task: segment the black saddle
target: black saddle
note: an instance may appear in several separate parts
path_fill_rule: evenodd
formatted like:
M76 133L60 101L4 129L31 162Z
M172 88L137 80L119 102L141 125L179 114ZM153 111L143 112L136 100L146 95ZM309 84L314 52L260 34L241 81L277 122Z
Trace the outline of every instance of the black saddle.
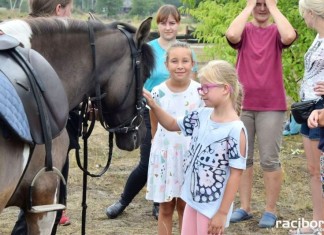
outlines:
M0 71L7 77L14 87L18 94L23 104L26 113L30 128L31 135L35 144L43 144L45 143L43 131L44 131L44 124L43 127L41 117L43 113L37 101L41 97L42 109L44 109L47 122L47 127L51 133L51 137L55 138L61 132L66 125L69 110L67 97L61 81L52 67L43 56L34 50L20 47L17 40L7 35L0 35ZM31 75L35 81L37 92L34 92L35 88L31 82Z

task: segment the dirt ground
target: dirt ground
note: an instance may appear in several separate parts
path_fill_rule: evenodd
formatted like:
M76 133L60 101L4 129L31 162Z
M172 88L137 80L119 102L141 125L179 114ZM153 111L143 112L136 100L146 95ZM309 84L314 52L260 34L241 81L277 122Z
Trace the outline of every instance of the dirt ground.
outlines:
M138 150L131 152L119 151L115 146L112 162L108 171L101 178L88 178L86 234L93 235L128 235L132 234L141 235L152 235L157 234L157 222L152 215L152 203L145 199L145 187L119 218L111 220L105 214L105 208L115 202L119 197L129 174L139 161ZM281 156L284 173L284 181L278 205L278 210L279 220L296 220L300 218L311 220L311 204L309 192L308 177L301 142L301 136L296 136L284 137L283 142ZM264 190L262 176L257 162L255 165L252 212L254 216L253 220L238 224L233 224L226 230L226 234L240 235L257 234L288 234L288 229L282 227L270 229L259 229L257 225L263 211L264 203ZM70 155L70 174L68 182L68 214L71 220L71 225L59 227L57 234L64 235L81 234L82 196L82 172L77 166L74 154ZM92 172L99 172L105 163L108 150L107 143L107 133L100 127L96 127L91 137L89 145L89 166ZM5 235L10 234L18 213L18 208L7 208L0 216L0 234ZM179 235L177 217L174 215L174 225L173 234Z
M139 159L139 151L128 152L119 150L115 146L112 161L109 171L99 178L92 178L88 177L87 200L86 235L153 235L157 234L157 222L152 215L152 202L145 200L145 187L140 193L126 209L120 217L112 220L107 218L105 211L106 207L118 200L122 191L129 174L138 163ZM278 220L297 220L302 218L306 220L310 221L312 216L312 207L309 190L309 180L306 167L306 162L301 142L301 135L283 137L281 156L282 165L284 172L284 180L278 204ZM278 225L278 228L266 229L258 229L258 223L264 209L265 200L262 174L257 160L254 167L255 171L253 192L252 207L253 219L239 224L233 224L226 230L226 234L235 235L288 234L288 229ZM68 182L68 199L67 203L69 216L72 224L68 226L59 226L57 235L70 235L81 234L82 202L82 171L77 167L75 156L72 152L70 155L70 172ZM97 126L91 136L89 144L89 168L92 173L99 172L106 163L108 148L108 135L97 122ZM0 235L9 235L14 224L18 213L18 208L6 208L0 216ZM201 45L192 46L198 57L200 68L204 63L204 57ZM173 233L175 235L179 235L177 217L175 214ZM257 151L254 156L258 159Z

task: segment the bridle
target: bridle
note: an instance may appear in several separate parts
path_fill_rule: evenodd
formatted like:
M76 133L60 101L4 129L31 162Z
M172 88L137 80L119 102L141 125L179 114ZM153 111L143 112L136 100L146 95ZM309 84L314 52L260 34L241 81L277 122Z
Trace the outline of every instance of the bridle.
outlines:
M132 35L128 31L121 27L118 28L126 37L131 50L132 66L134 73L134 75L131 81L132 85L135 79L136 91L136 111L132 117L120 124L114 127L109 126L105 120L104 120L101 100L106 94L101 94L101 90L99 81L96 70L96 52L95 45L94 32L93 27L88 20L89 32L89 37L91 48L92 53L93 69L93 74L95 81L95 97L90 100L94 101L95 105L98 110L97 117L104 129L111 133L120 133L125 134L131 131L138 131L140 126L143 121L143 113L145 109L146 104L142 95L143 82L141 79L141 57L142 53L141 48L137 48L133 39ZM127 91L120 105L121 107L126 100L128 92ZM132 87L130 84L129 89Z
M136 82L136 112L131 118L120 124L114 127L109 126L104 119L101 100L105 97L105 93L101 94L101 88L97 74L96 65L96 53L94 33L93 25L88 20L89 38L92 55L92 72L95 82L95 97L91 98L87 96L84 97L82 104L79 121L79 132L84 140L84 144L83 155L84 153L83 166L81 162L78 148L76 151L76 158L78 166L83 172L83 184L82 207L82 217L81 234L86 234L85 228L86 220L86 215L87 203L86 205L87 176L96 177L102 176L109 168L111 162L113 149L113 133L124 134L131 132L138 132L139 128L143 121L143 115L146 103L145 102L142 93L143 82L140 77L141 57L142 52L141 48L137 48L131 34L126 30L121 27L118 28L126 37L131 50L132 66L134 72L129 89L131 88L134 81ZM93 174L88 171L88 145L87 141L93 130L96 118L99 120L104 129L109 132L109 146L108 159L104 168L99 174ZM97 116L93 111L90 126L88 129L89 113L89 99L91 102L91 108L96 107L98 111ZM120 105L121 107L126 100L128 92L127 91Z

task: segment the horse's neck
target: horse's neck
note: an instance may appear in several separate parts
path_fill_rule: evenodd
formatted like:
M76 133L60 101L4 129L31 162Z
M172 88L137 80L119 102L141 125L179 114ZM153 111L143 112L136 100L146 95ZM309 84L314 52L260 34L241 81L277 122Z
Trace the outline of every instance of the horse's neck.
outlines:
M77 40L65 35L45 35L39 36L35 35L32 40L32 48L42 54L52 66L60 78L62 82L67 95L70 109L73 108L81 102L85 94L91 93L93 88L92 75L92 58L88 39L87 35L81 36L76 36Z

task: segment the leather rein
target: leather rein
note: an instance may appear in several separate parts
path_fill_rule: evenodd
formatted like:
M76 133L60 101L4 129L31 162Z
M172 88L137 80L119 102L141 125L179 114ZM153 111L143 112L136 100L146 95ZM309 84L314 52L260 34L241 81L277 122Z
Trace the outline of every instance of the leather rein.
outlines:
M82 166L78 148L76 151L76 158L78 166L83 172L83 184L82 207L82 225L81 234L86 234L85 228L86 220L86 212L87 206L86 202L87 176L96 177L102 176L109 168L111 162L113 149L113 133L123 133L125 134L131 131L138 131L139 127L143 121L143 113L145 108L145 104L142 92L143 83L140 76L141 58L141 49L137 48L131 34L121 27L118 28L126 37L131 50L132 64L134 75L131 82L136 81L136 111L133 117L132 117L116 127L109 126L104 119L101 100L105 97L106 93L102 94L96 67L96 49L93 25L88 20L89 38L92 55L92 75L95 81L95 97L84 96L79 116L79 129L78 133L80 133L84 142L84 153L83 166ZM109 145L108 158L105 166L99 174L93 174L88 171L88 139L93 131L96 119L98 119L105 130L109 131ZM92 107L96 107L98 111L96 116L95 112L88 112ZM128 92L127 91L120 105L122 105L126 100ZM90 121L90 126L88 125L88 121Z

